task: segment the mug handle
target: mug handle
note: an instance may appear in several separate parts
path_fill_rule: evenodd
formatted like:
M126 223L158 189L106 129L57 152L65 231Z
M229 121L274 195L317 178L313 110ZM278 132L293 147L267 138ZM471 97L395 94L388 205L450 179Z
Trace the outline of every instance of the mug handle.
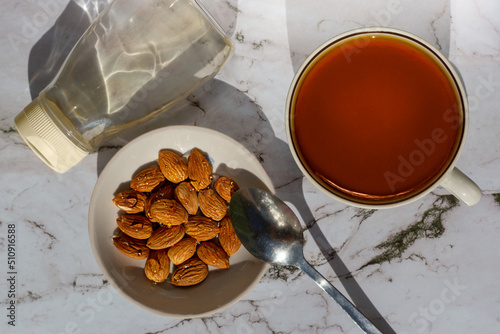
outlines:
M441 184L447 190L466 204L470 206L477 204L482 197L482 193L480 189L474 181L473 181L461 171L455 167L445 176Z

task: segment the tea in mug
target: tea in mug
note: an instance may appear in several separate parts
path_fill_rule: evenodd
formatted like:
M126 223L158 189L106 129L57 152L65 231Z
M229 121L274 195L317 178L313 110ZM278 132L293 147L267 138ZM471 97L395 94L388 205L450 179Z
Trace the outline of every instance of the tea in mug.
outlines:
M454 158L464 132L463 119L463 101L456 83L445 66L433 52L417 41L410 40L406 37L384 33L371 33L362 35L348 36L332 45L328 46L311 61L294 88L289 122L291 126L293 144L303 165L316 180L341 197L367 203L379 202L388 203L410 197L424 190L440 177Z

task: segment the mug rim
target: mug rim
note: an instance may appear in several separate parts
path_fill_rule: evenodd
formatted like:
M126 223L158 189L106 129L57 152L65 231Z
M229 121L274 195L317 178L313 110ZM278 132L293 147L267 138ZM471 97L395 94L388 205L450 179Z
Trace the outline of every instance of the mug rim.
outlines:
M350 30L332 37L320 45L306 57L295 74L290 84L286 100L285 111L285 120L286 134L289 148L296 163L300 170L313 185L329 196L344 204L367 209L377 209L392 208L402 206L417 200L428 194L438 187L455 166L463 150L464 143L467 137L469 122L469 107L465 87L460 77L451 62L435 47L427 41L416 35L400 29L384 27L365 27ZM384 33L402 38L415 45L425 49L433 54L440 62L450 77L456 87L459 99L462 104L462 132L455 152L447 166L432 182L416 193L408 197L386 203L382 202L376 203L359 202L352 199L345 198L336 194L315 179L308 170L298 153L294 143L291 124L292 106L295 94L297 91L297 86L305 72L321 54L337 43L348 38L370 34L382 34Z

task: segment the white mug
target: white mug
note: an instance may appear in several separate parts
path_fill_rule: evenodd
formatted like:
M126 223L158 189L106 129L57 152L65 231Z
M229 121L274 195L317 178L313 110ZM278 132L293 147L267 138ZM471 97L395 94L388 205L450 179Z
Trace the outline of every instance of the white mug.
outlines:
M465 89L458 75L448 60L435 48L424 40L410 33L396 29L381 27L371 27L348 31L331 39L320 46L308 56L297 72L291 83L286 102L285 121L289 146L296 163L304 174L314 185L327 194L340 202L357 207L374 209L391 208L406 204L421 198L440 186L445 188L454 195L468 205L474 205L481 199L481 189L468 177L455 167L464 146L469 121L468 114L468 106ZM357 49L349 49L343 56L348 57L362 53L371 42L373 38L392 38L402 43L406 43L425 55L442 70L457 97L458 113L460 120L457 138L453 140L453 149L440 168L436 175L429 177L429 181L403 194L393 195L366 194L353 190L347 189L324 177L309 158L306 147L301 141L303 137L297 131L298 122L306 117L315 117L315 110L301 111L303 116L298 120L296 112L301 90L309 76L313 68L327 59L325 55L336 48L357 45ZM399 173L384 173L386 183L391 186L404 176L418 169L421 162L426 153L432 153L432 145L439 145L440 139L445 136L438 131L433 131L431 138L427 140L427 148L425 141L415 139L416 147L410 158L403 158L398 151L393 152L394 159L399 159ZM322 166L331 169L333 174L337 165L336 157L332 157L332 166ZM311 139L309 143L313 143L320 133L310 132ZM356 152L352 152L353 159L360 159ZM351 66L350 59L346 59L346 66ZM334 76L330 80L343 80ZM330 152L326 149L324 154L328 155ZM370 165L370 160L366 159L366 164ZM347 131L357 132L355 128ZM407 79L402 72L401 78ZM347 122L346 127L353 124ZM434 144L430 144L431 140L435 140ZM322 71L325 67L319 67Z

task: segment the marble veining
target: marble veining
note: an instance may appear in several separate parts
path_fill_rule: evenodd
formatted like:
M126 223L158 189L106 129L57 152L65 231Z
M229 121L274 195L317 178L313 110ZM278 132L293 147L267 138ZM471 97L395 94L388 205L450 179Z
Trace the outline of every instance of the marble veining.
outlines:
M222 312L200 319L169 319L152 314L129 303L112 287L99 270L89 245L87 228L88 206L93 187L104 166L123 145L144 132L167 125L186 124L213 128L234 138L255 154L273 181L277 194L294 209L305 230L304 256L386 333L498 333L500 329L500 305L498 251L500 204L500 115L497 110L500 103L500 3L492 0L385 1L299 0L254 1L218 0L204 2L233 40L235 51L230 61L215 78L160 118L111 141L64 175L55 174L36 158L19 137L13 125L13 119L51 75L40 65L55 60L46 53L56 26L58 34L71 42L107 2L95 0L54 0L40 1L0 0L2 4L0 56L2 89L0 93L0 239L2 279L0 285L0 332L5 333L132 333L156 334L179 333L361 333L348 317L304 274L296 268L272 266L258 285L238 302ZM346 206L327 197L305 179L295 164L288 149L283 114L289 84L301 63L312 50L331 37L346 30L371 25L391 26L407 30L429 41L446 54L464 79L470 106L470 126L466 143L458 167L478 183L486 195L475 207L468 207L440 188L415 203L389 210L364 210ZM16 327L9 325L7 316L8 298L7 233L9 224L16 225ZM68 20L69 11L89 4L89 13L78 22Z

